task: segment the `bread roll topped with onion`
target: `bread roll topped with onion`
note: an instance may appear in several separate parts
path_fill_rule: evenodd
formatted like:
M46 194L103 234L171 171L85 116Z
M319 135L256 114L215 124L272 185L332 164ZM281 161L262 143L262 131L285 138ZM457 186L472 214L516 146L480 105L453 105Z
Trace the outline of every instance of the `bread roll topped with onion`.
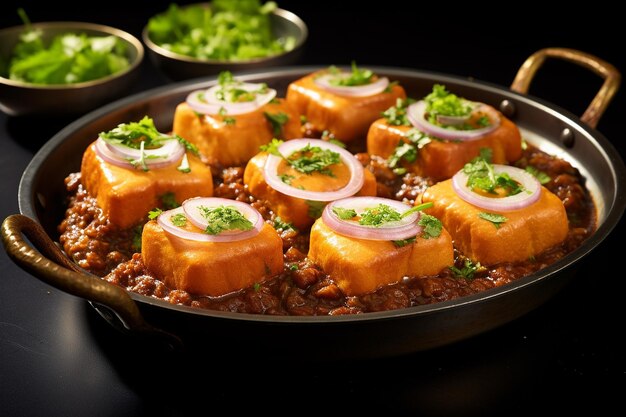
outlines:
M376 290L385 285L398 282L404 277L427 276L437 274L454 263L452 239L436 218L420 212L433 204L412 207L399 201L376 197L354 197L335 201L326 206L322 217L315 222L311 229L308 257L321 266L323 270L329 274L340 289L348 296L362 295Z
M251 159L244 172L244 181L254 198L267 200L274 213L284 220L300 230L308 229L321 214L324 207L328 202L355 195L376 195L376 179L351 153L339 146L327 141L316 139L298 139L285 142L274 141L261 152Z
M98 205L111 223L121 229L130 228L147 219L148 212L154 208L166 206L165 197L174 205L194 196L211 196L213 192L213 181L211 171L200 159L196 148L180 136L161 133L156 128L152 119L145 117L138 122L125 123L107 132L100 133L99 138L84 151L81 167L81 181L91 196L97 199Z
M173 126L174 133L186 138L197 147L208 162L225 166L242 166L257 153L260 146L269 143L272 138L290 139L301 137L301 127L299 114L283 99L276 97L276 90L269 88L265 83L244 83L233 78L231 72L221 72L217 85L207 89L194 91L189 94L185 102L179 104L175 110Z
M468 162L479 155L480 148L490 148L492 152L493 162L499 164L508 164L521 158L522 148L521 135L516 125L491 106L461 98L447 91L443 85L435 84L432 92L422 100L399 100L383 113L384 117L377 120L370 126L367 136L367 150L369 154L381 156L386 159L392 169L403 170L438 181L450 178Z
M560 243L567 237L569 228L567 215L562 201L540 183L530 172L513 166L490 164L485 157L478 157L468 164L450 179L436 184L425 191L422 197L423 203L432 202L433 207L426 211L440 219L451 235L458 250L473 261L486 265L527 260Z
M343 71L334 67L312 73L293 82L289 85L286 96L286 100L299 114L303 115L305 121L318 133L326 131L342 142L352 142L358 139L364 140L371 123L380 117L381 112L394 104L398 98L405 98L406 94L403 87L390 81L387 77L379 77L370 70L363 68L358 68L353 62L352 71Z

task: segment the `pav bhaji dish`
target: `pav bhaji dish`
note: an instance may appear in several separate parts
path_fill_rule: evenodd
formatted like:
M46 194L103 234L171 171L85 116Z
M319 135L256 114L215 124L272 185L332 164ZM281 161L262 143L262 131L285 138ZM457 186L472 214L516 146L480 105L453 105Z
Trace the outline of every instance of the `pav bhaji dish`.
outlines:
M596 208L579 171L568 162L545 153L524 140L517 126L493 107L458 96L437 83L419 99L409 98L401 84L354 65L347 71L332 67L291 82L283 99L265 84L244 83L223 72L214 88L190 93L176 108L170 133L158 131L149 115L102 132L84 152L81 171L67 176L68 207L59 229L62 249L81 267L132 292L198 308L257 314L286 315L340 315L389 310L449 300L500 286L544 268L578 247L596 228Z

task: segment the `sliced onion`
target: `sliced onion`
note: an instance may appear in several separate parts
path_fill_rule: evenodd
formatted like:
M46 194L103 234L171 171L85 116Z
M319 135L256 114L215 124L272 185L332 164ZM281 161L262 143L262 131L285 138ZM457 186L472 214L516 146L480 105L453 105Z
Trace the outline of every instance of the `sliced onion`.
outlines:
M250 205L239 201L228 199L213 197L197 197L186 200L182 205L183 210L189 221L195 226L204 231L208 225L207 219L201 213L200 207L214 208L221 206L233 207L239 211L242 215L252 223L253 228L249 230L226 230L217 235L205 235L210 238L204 240L216 242L223 242L236 241L250 238L258 234L263 226L264 222L260 213Z
M528 206L536 202L540 198L541 190L541 185L537 179L531 174L519 168L511 166L494 164L493 166L495 174L502 173L507 173L514 180L521 184L523 190L517 194L505 197L496 197L492 198L481 195L468 188L467 184L468 180L468 176L462 169L452 177L452 185L457 195L468 203L487 210L497 211L495 212L517 210Z
M500 118L497 112L491 106L481 105L474 111L481 111L488 115L491 125L483 128L470 130L461 130L447 129L443 127L435 125L426 120L425 116L427 103L423 100L410 105L407 109L407 116L411 124L426 134L437 138L449 140L469 141L479 139L497 128L500 124Z
M454 126L460 126L468 122L471 118L471 113L465 116L454 116L438 115L436 116L437 122L443 125Z
M266 183L276 190L284 194L301 199L316 201L331 201L351 196L358 192L362 188L364 181L364 170L362 164L357 160L355 156L348 151L338 146L326 141L318 139L294 139L283 143L277 148L283 156L287 157L296 152L309 145L313 147L317 146L323 149L327 149L340 154L341 161L348 166L351 174L350 179L346 185L340 189L332 191L318 191L302 190L287 184L280 179L277 173L282 157L269 154L264 167L263 173Z
M326 225L336 232L345 236L369 240L401 240L411 238L421 234L423 228L417 224L421 215L419 211L411 214L397 222L391 222L378 226L360 225L357 221L340 219L332 210L337 207L348 209L354 209L358 216L367 209L375 208L381 204L389 206L402 214L413 207L396 200L377 197L364 197L354 197L333 201L326 206L322 214L322 218Z
M332 79L341 78L349 78L350 73L345 72L338 74L325 74L315 78L315 83L324 89L338 95L354 97L363 97L378 94L384 91L389 86L389 81L387 77L381 77L369 84L354 86L343 86L333 85L331 82Z
M127 146L110 143L101 138L98 138L95 145L96 154L107 162L120 167L129 168L137 168L129 160L140 161L143 152L145 164L150 168L162 168L176 163L182 158L185 153L185 148L179 141L174 139L165 141L161 147L153 149L143 149L145 150L131 148Z
M260 231L264 223L262 217L259 212L247 204L233 200L218 198L202 198L198 197L185 201L181 207L161 213L157 219L158 224L167 232L175 236L183 239L204 242L230 242L243 240L256 236ZM225 231L217 235L211 235L203 232L208 224L204 220L204 227L202 227L202 222L198 222L199 213L197 207L201 205L206 207L229 206L234 206L249 220L253 223L253 228L246 231L233 230ZM171 220L172 216L182 214L195 226L199 228L198 232L179 227L174 225Z
M245 102L229 102L218 99L216 94L223 86L217 85L205 90L198 90L194 91L188 95L186 101L191 108L199 113L213 115L223 114L231 116L248 113L256 110L269 102L276 97L276 90L268 88L266 93L261 94L257 94L254 100ZM239 83L237 88L249 91L256 91L262 88L262 84L248 83ZM198 96L204 94L202 101Z

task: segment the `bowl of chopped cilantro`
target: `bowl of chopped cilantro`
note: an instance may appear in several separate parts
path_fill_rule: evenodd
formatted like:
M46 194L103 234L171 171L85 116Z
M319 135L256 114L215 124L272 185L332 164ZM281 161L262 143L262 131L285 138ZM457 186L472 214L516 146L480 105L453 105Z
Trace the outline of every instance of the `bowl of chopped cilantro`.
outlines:
M25 24L0 30L0 110L12 116L37 115L54 116L61 115L66 116L83 114L118 98L126 93L134 81L144 55L144 49L140 40L124 31L112 27L82 22L54 22L30 23L26 15L21 13Z
M281 65L293 64L297 59L308 36L307 25L296 15L279 7L272 1L263 3L259 0L214 0L209 3L200 3L183 6L173 4L165 11L150 18L143 31L142 36L152 62L167 76L174 81L216 74L225 70L234 71Z

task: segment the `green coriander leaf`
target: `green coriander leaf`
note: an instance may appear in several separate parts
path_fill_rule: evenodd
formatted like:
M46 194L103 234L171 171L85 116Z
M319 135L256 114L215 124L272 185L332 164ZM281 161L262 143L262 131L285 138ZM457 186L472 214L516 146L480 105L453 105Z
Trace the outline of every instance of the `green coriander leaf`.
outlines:
M159 208L156 208L150 211L149 210L148 217L151 221L152 220L156 219L161 213L162 215L163 210Z
M423 203L413 207L403 213L402 212L401 218L405 218L412 214L416 212L425 210L434 206L434 202L426 202L428 203Z
M370 84L373 80L374 74L371 70L358 68L355 62L353 60L352 65L352 70L348 77L343 76L339 76L331 79L329 81L330 84L338 86L357 86Z
M393 240L392 242L398 247L403 247L410 244L414 243L416 241L416 237L414 237L410 238L401 240Z
M424 98L427 104L426 111L429 115L429 122L437 125L437 116L467 116L472 112L473 108L468 102L447 91L444 85L435 84L431 93Z
M482 268L479 262L475 264L467 257L464 262L464 266L462 268L458 268L455 266L450 266L449 268L457 278L473 279L475 274L478 270Z
M407 116L407 107L415 102L415 100L410 98L405 99L397 98L395 105L385 110L382 114L388 124L394 126L410 126L412 125Z
M364 225L378 227L383 225L387 223L400 221L402 217L400 213L393 208L385 204L381 203L377 206L372 208L368 208L364 210L361 214L359 222L360 225Z
M299 268L298 264L294 263L292 264L290 264L288 268L291 271L295 271L299 269Z
M324 175L331 176L335 176L329 168L329 167L335 164L339 164L341 161L340 154L331 150L307 144L306 146L292 153L286 160L289 165L299 172L310 175L314 172L318 172Z
M422 226L423 230L421 237L425 239L435 238L439 237L442 231L443 227L441 221L435 217L426 213L422 213L418 222L418 226Z
M291 185L292 180L295 179L295 176L287 174L281 174L283 175L279 175L280 180L284 183L288 185Z
M200 206L198 207L202 215L208 222L205 233L212 235L218 235L222 232L228 230L238 230L242 231L251 230L253 226L252 222L245 217L239 210L232 206L223 206L213 207Z
M172 192L167 192L163 194L158 198L161 200L162 206L166 209L171 209L179 207L181 205L176 201L175 196L176 195Z
M275 136L283 136L283 129L284 125L289 121L289 117L286 113L282 112L274 113L264 112L264 116L269 122L272 127Z
M328 138L328 142L345 149L347 145L343 142L337 139L333 138L329 139Z
M496 229L500 228L501 224L506 222L508 220L505 216L498 214L494 213L480 212L478 215L480 218L488 221L492 223L493 223L496 228Z
M273 224L274 228L278 231L285 231L292 230L297 231L297 229L290 223L284 222L279 215L274 218Z
M356 210L352 209L345 208L339 207L333 207L332 211L342 220L349 220L357 216Z
M322 201L318 201L306 200L306 204L308 205L308 211L307 213L310 218L315 219L319 218L321 216L324 209L327 203Z
M133 228L133 234L132 238L131 247L135 252L141 252L142 245L142 241L143 225L138 225Z
M174 226L181 227L182 227L186 226L187 222L187 218L184 214L180 213L176 214L175 214L170 217L170 220Z
M540 184L544 185L550 182L551 181L551 177L547 174L545 172L541 171L536 168L532 166L529 165L524 169L528 172L534 176L540 183Z
M253 289L256 293L257 292L260 290L261 286L261 284L257 282L253 284Z
M280 153L278 149L284 142L281 140L274 138L273 138L269 144L263 145L260 146L260 150L282 158L283 157L281 153Z

